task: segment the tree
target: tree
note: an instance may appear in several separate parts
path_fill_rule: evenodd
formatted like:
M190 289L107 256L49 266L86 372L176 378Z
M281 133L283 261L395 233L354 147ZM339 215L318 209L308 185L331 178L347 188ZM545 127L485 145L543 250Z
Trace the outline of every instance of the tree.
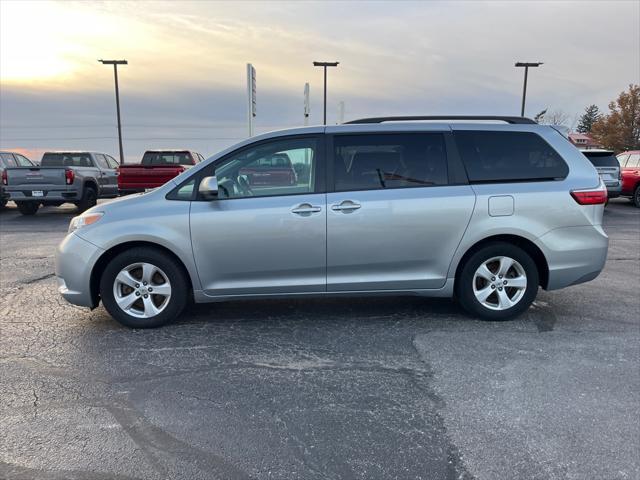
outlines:
M546 111L540 112L542 115L540 123L549 125L558 126L563 126L568 127L567 123L571 117L565 112L562 110L558 109L548 112Z
M630 84L628 91L621 92L616 100L609 103L609 114L601 118L594 123L591 132L594 139L604 146L617 152L622 151L640 149L640 85Z
M585 108L585 113L580 117L577 128L577 132L585 134L586 133L590 133L592 129L594 123L601 118L601 114L597 105L593 104Z
M534 120L536 122L542 124L543 122L544 117L547 111L547 109L544 109L537 114L535 115Z

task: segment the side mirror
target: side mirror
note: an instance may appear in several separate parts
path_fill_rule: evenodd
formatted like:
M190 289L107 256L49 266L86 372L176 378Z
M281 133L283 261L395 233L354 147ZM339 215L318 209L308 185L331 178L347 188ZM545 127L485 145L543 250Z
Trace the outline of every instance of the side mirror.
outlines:
M216 176L209 176L202 179L199 185L198 191L201 196L206 200L212 200L218 197L218 184Z

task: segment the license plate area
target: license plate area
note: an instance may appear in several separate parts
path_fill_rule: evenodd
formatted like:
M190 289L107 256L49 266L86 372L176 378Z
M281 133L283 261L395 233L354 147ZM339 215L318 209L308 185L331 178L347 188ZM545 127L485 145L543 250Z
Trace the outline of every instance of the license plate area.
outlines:
M42 197L44 196L44 192L40 190L35 190L30 193L32 193L32 197Z

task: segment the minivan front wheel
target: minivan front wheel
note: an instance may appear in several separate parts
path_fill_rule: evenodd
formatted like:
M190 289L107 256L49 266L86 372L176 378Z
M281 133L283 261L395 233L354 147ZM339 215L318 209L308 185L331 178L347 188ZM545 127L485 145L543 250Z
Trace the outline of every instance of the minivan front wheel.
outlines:
M140 247L129 250L118 255L105 268L100 284L100 293L104 306L114 319L126 326L134 328L152 328L164 325L174 320L182 311L188 301L189 284L181 267L172 257L157 249Z
M483 247L469 257L463 266L458 280L457 291L459 302L468 312L485 320L505 320L513 318L526 310L536 297L539 281L539 275L535 262L525 251L514 245L503 242L494 242Z

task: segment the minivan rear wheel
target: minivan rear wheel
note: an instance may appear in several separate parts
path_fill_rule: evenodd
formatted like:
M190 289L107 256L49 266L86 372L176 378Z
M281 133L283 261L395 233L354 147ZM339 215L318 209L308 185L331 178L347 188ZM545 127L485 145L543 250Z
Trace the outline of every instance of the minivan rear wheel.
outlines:
M111 316L123 325L133 328L155 328L166 324L176 319L186 305L189 293L189 283L183 270L176 260L159 249L140 247L123 252L110 261L102 275L100 283L100 293L104 306Z
M531 304L536 296L539 283L539 275L536 264L527 252L517 246L504 242L494 242L484 246L470 256L463 266L457 281L457 297L463 308L473 315L485 320L501 321L511 319L525 311Z

